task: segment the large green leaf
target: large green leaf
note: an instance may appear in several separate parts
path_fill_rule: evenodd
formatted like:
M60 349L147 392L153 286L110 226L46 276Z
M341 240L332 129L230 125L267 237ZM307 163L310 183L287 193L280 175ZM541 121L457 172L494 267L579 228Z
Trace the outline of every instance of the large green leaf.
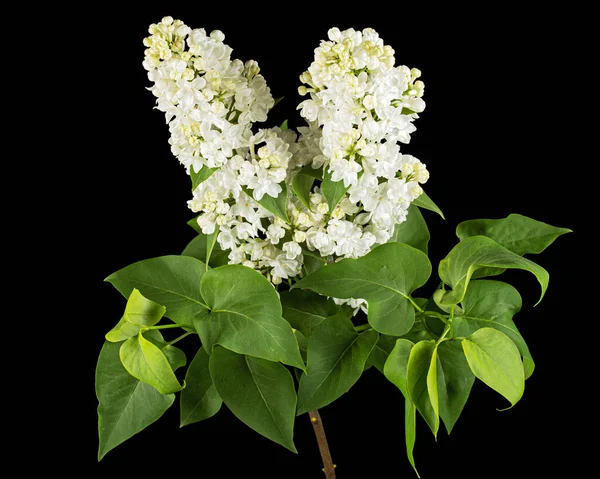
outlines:
M407 244L422 251L427 255L428 245L430 238L429 231L421 213L418 208L411 204L408 209L407 219L402 223L396 225L394 233L388 242L399 242Z
M278 361L304 369L297 343L290 325L282 316L282 310L278 295L271 283L262 275L253 269L240 265L228 265L210 270L203 275L200 288L204 299L211 310L210 316L196 319L195 325L204 346L210 354L214 345L219 344L232 351L273 361Z
M281 364L232 352L222 347L215 347L209 361L211 377L218 392L227 406L237 418L262 435L282 445L293 452L297 452L293 440L293 431L297 398L292 377L289 371Z
M412 204L419 207L425 209L432 211L440 215L444 219L445 219L444 215L440 209L428 196L424 191L420 196L413 201Z
M522 303L520 293L512 286L503 282L488 280L477 280L470 283L462 303L464 309L463 314L453 319L454 337L467 337L479 329L486 327L494 328L504 333L515 343L523 358L526 380L533 373L534 367L533 359L526 343L513 321L513 316L520 311Z
M511 251L521 256L525 254L537 254L543 251L561 235L572 232L570 229L555 227L528 217L517 214L512 214L502 219L482 219L465 221L459 224L456 231L458 238L462 240L469 237L481 235L490 238Z
M297 198L303 203L306 208L310 209L310 199L309 195L315 180L314 176L310 174L306 174L305 171L311 173L314 171L310 166L307 166L298 171L292 178L292 191Z
M445 293L439 301L443 304L456 304L462 301L474 272L482 268L498 268L521 269L530 272L535 275L541 287L541 294L538 303L543 297L548 286L549 274L545 269L535 263L512 252L497 243L493 240L484 236L474 236L465 239L455 246L447 256L439 264L439 276L445 283L451 286L453 290Z
M209 239L214 239L212 235L205 235L201 233L191 240L183 251L181 256L187 256L195 258L205 263L208 251L211 250L208 265L212 268L228 264L228 257L229 251L225 251L221 249L219 244L216 240L213 244Z
M368 303L368 320L375 330L387 335L401 336L408 332L413 325L415 314L410 295L415 289L425 284L431 272L431 265L426 255L417 249L402 243L388 243L377 247L365 256L358 259L346 259L326 266L307 276L292 287L309 289L323 295L339 298L365 298Z
M298 414L318 409L331 403L348 391L360 377L364 369L365 363L378 338L378 333L372 330L360 334L356 332L352 323L348 318L339 315L327 319L314 329L308 343L307 359L307 373L301 377L298 393Z
M192 165L190 168L190 175L192 182L192 191L194 191L199 185L210 177L214 172L218 170L218 168L210 168L206 166L202 167L197 174Z
M175 394L162 395L155 389L131 376L122 366L119 356L120 344L105 342L99 356L96 372L96 393L98 400L98 422L99 442L98 459L100 460L109 451L156 421L173 403L175 399Z
M286 182L284 181L279 184L281 186L282 190L276 198L274 198L266 194L259 200L255 199L253 194L253 190L244 187L242 188L244 192L253 198L262 206L269 211L289 224L289 219L287 211L288 192Z
M158 323L166 311L165 307L145 298L138 290L134 288L129 297L126 306L124 315L117 325L110 331L105 336L108 341L115 342L123 341L137 334L142 327L147 326L152 326Z
M143 336L141 332L137 336L131 337L122 344L119 352L119 356L123 365L129 374L141 381L153 387L162 394L166 395L179 391L183 388L179 383L167 358L161 349Z
M321 186L321 191L327 202L329 207L329 211L332 212L350 187L344 186L344 182L341 180L336 182L332 180L332 173L328 171L327 166L323 171L323 178ZM363 171L359 172L359 177L362 175Z
M213 416L220 410L222 404L222 400L215 387L212 380L209 369L209 357L202 346L196 354L187 371L185 380L186 384L186 388L182 391L180 399L180 427L204 420Z
M437 347L437 357L438 379L437 383L439 402L439 413L449 434L451 432L463 409L468 399L475 377L471 371L467 362L459 342L444 341Z
M428 374L432 361L433 354L436 349L435 341L421 341L413 346L410 353L406 371L406 387L408 396L410 400L415 406L427 423L436 437L439 426L439 418L436 413L429 395L428 388Z
M524 371L520 353L516 346L508 336L498 330L490 328L483 328L478 330L462 342L463 349L470 368L476 377L505 397L514 406L522 396L524 391Z
M104 280L109 282L127 298L135 287L147 298L166 307L165 315L177 323L192 328L194 318L207 317L208 309L200 294L199 284L206 270L206 265L197 259L185 256L163 256L138 262L117 271Z
M433 411L436 427L433 434L437 437L437 435L439 424L439 410L440 394L442 397L442 403L444 399L437 384L444 386L445 381L442 368L439 366L438 351L437 344L433 349L426 379L427 391Z
M291 325L295 329L300 331L308 338L310 337L314 328L327 318L336 315L340 310L340 306L335 304L333 300L308 290L294 290L280 293L280 299L283 311L283 316Z

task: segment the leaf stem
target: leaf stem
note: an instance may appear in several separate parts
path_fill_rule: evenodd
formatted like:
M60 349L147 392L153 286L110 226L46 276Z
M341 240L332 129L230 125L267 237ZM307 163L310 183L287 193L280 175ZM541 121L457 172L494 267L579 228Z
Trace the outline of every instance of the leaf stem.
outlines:
M355 326L355 331L357 332L361 332L371 328L371 325L367 323L368 324L358 325L360 326Z
M186 337L194 333L191 331L187 331L189 332L186 332L180 336L169 342L166 344L172 345L176 343Z
M147 326L142 329L149 330L156 330L165 329L178 328L182 328L182 325L174 323L175 324L170 324L155 326Z
M336 479L335 469L336 467L333 463L327 440L321 418L318 410L308 412L313 427L318 444L324 467L323 469L326 479Z
M407 297L412 304L415 309L420 313L422 313L425 311L422 308L417 305L413 299L409 296L407 296Z
M443 315L439 313L432 311L424 311L422 314L423 316L434 317L441 320L444 324L448 324L448 319Z

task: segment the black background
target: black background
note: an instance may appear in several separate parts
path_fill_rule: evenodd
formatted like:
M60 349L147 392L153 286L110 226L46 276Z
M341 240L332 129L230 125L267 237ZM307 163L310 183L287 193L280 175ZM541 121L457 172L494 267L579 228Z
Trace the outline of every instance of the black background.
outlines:
M291 128L304 124L296 110L298 77L312 61L314 49L330 27L375 28L396 51L396 63L422 69L427 107L419 120L411 143L401 148L425 162L432 176L425 189L446 214L446 222L428 211L424 214L431 230L430 255L434 268L455 243L454 229L459 221L475 218L498 218L517 212L551 224L576 230L534 259L550 272L551 280L546 299L534 309L540 289L532 275L511 271L503 277L521 290L525 306L515 319L533 354L537 368L519 405L506 412L495 411L506 406L504 399L478 382L450 438L441 430L437 444L421 419L417 429L416 461L423 479L438 477L446 470L449 478L528 477L555 471L570 462L570 478L581 464L578 428L577 386L567 387L578 356L559 335L578 320L570 315L574 303L577 251L581 235L573 203L580 194L575 179L585 174L586 160L574 151L578 144L571 114L577 98L577 59L587 42L576 34L578 24L558 11L540 10L528 13L520 9L489 6L482 10L453 7L445 11L411 1L389 8L374 2L340 8L343 14L317 13L315 5L280 5L267 20L263 3L244 7L196 2L188 8L141 8L135 13L108 12L81 26L90 45L91 98L102 111L90 133L95 138L87 199L91 212L90 232L96 245L85 286L93 304L82 363L86 365L82 399L78 404L76 443L85 473L99 472L119 477L126 470L156 478L163 473L177 474L190 465L198 477L320 478L320 459L308 417L298 417L295 428L296 456L252 431L232 416L225 406L213 419L179 429L177 403L155 424L112 451L98 465L93 371L104 333L116 323L126 302L103 278L118 269L141 259L180 252L195 234L185 223L192 215L185 203L190 197L189 179L170 151L164 115L156 110L142 61L147 26L168 14L192 26L223 30L236 58L257 60L274 96L286 98L270 114L267 126L279 125L287 117ZM415 477L405 457L403 430L403 401L400 393L375 370L368 371L347 395L321 411L340 478ZM181 342L190 359L197 337Z

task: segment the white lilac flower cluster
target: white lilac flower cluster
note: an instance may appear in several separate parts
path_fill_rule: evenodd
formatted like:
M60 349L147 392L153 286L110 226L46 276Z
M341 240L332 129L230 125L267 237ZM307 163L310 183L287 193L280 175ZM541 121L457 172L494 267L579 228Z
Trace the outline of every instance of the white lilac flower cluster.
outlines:
M189 203L190 208L199 214L198 223L204 235L218 231L217 239L221 249L230 251L229 262L243 264L259 271L275 284L303 274L305 254L316 254L331 262L348 257L357 258L369 252L373 246L389 241L396 225L405 221L409 204L423 192L419 184L428 181L426 166L411 155L401 155L398 142L407 143L414 128L413 121L424 108L423 87L418 70L394 66L394 50L383 43L374 30L329 30L329 39L315 50L315 61L301 77L300 93L311 97L298 106L309 127L299 127L300 137L292 131L275 128L252 131L253 123L265 121L274 101L255 61L230 60L232 49L223 43L224 35L217 30L207 35L203 29L192 30L180 21L167 17L150 28L151 36L143 40L147 47L144 65L153 84L151 90L157 98L158 109L165 112L170 129L172 151L189 173L197 174L205 167L207 178L197 186ZM332 212L319 180L303 202L292 193L292 180L307 168L315 169L314 176L329 175L332 182L341 182L347 190ZM287 209L288 222L263 207L266 199L283 199ZM356 308L363 300L344 300Z

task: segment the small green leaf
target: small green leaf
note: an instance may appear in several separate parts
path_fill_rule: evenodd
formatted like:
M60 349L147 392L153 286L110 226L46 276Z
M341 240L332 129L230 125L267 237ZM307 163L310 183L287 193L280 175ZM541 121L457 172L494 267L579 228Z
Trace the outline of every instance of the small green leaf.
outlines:
M183 256L164 256L137 262L118 271L106 278L122 295L128 298L135 287L139 290L143 296L166 307L165 316L182 325L193 328L193 319L208 316L208 309L200 294L199 286L202 277L206 271L206 267L204 263L194 258Z
M378 333L372 330L360 334L356 332L352 323L348 318L340 315L326 319L314 329L309 339L307 355L307 373L301 377L298 393L298 415L326 406L337 399L349 390L361 376L365 363L378 339Z
M310 172L315 171L309 166L307 166L298 171L292 178L292 191L297 198L301 201L306 208L310 209L310 193L312 189L315 179L312 175L306 174L305 171Z
M274 100L274 104L272 108L273 108L278 104L284 99L283 95L282 97L277 98Z
M470 335L479 329L486 327L496 329L504 333L514 342L523 358L526 379L530 377L533 372L535 365L527 345L512 319L515 314L520 311L522 304L521 296L513 286L503 282L488 280L477 280L470 283L462 303L464 310L463 314L456 316L453 321L454 336L465 337Z
M289 128L288 124L288 120L286 120L288 119L284 120L280 127L282 131L283 130L288 130Z
M336 182L332 180L332 173L326 168L323 169L323 178L321 186L321 191L329 206L329 213L334 212L333 211L350 187L350 184L348 187L344 186L344 182L341 180ZM363 172L363 171L359 172L359 178Z
M144 338L141 332L138 335L130 338L122 344L119 353L120 358L123 365L129 374L141 381L153 387L162 394L166 395L179 391L183 388L179 383L165 355L160 348L155 345L150 341Z
M384 366L391 352L396 344L397 337L380 334L379 338L368 359L365 366L365 370L374 365L381 373L384 373Z
M419 207L425 209L432 211L440 215L444 219L445 219L444 215L440 209L428 196L424 191L419 197L413 200L412 204Z
M570 229L555 227L518 214L512 214L505 218L496 220L488 219L483 219L466 221L459 224L456 231L458 238L462 240L466 238L479 235L489 237L504 247L518 255L541 253L561 235L572 232Z
M187 221L187 224L195 231L200 234L201 233L201 229L197 222L198 216Z
M441 261L439 267L439 275L443 282L453 287L453 291L445 293L439 301L443 304L459 304L463 299L470 281L474 273L481 268L500 268L521 269L530 272L536 276L541 287L541 294L538 304L544 295L548 285L549 275L545 269L535 263L508 250L491 239L484 236L474 236L465 239L453 248L446 258Z
M508 336L498 330L490 328L483 328L478 330L462 342L463 349L470 368L475 376L503 396L514 406L523 395L525 383L523 366L520 353L516 346Z
M287 207L288 195L286 182L284 181L279 184L282 189L278 196L274 198L266 194L259 200L255 198L251 189L242 186L243 191L250 196L262 206L276 216L288 223L290 222L287 211Z
M393 384L400 389L405 398L408 398L406 383L407 381L407 367L411 351L414 345L412 342L401 338L396 340L395 344L385 363L383 371L386 378Z
M222 400L215 387L212 380L209 369L209 357L204 348L200 348L191 363L186 373L185 382L187 387L181 392L180 405L180 427L207 419L215 415L220 409L222 404Z
M298 330L309 339L314 328L327 318L336 315L340 310L340 306L336 305L332 300L308 290L294 290L280 293L280 299L283 311L283 316L290 324L293 328Z
M126 306L124 315L116 326L106 334L105 338L111 342L118 342L123 341L132 336L137 335L140 329L145 326L152 326L158 323L166 311L165 307L145 298L138 290L134 288L130 295Z
M307 275L309 275L320 269L327 264L327 259L322 257L317 254L306 249L303 249L304 267Z
M214 345L219 344L232 351L273 361L280 361L286 364L304 369L297 343L290 325L282 316L282 309L278 294L271 283L262 275L253 269L240 265L228 265L210 270L204 274L200 286L203 298L211 310L210 315L194 322L207 353L211 354Z
M208 270L212 253L217 243L217 239L219 231L219 227L216 225L215 230L211 235L207 235L206 247L206 258L204 262L206 263L206 270Z
M410 400L416 407L429 426L435 437L439 428L439 419L435 412L432 402L429 396L427 380L430 367L435 348L435 341L422 341L414 345L410 352L406 373L406 388Z
M438 379L440 384L444 383L443 371L438 365L438 350L437 345L433 348L429 367L426 378L427 391L435 418L436 429L433 431L436 438L439 425L439 402Z
M420 479L420 476L416 467L413 453L416 440L416 409L409 399L405 399L405 438L407 455L408 459L414 470L418 478Z
M157 420L173 403L175 399L175 394L162 395L155 389L131 376L122 366L119 356L120 345L106 342L100 353L96 370L96 393L98 400L98 425L99 441L98 460L102 459L106 453L145 428Z
M210 168L206 166L202 167L199 172L195 171L193 165L190 168L190 175L192 182L192 191L194 191L200 184L208 179L214 172L218 170L218 168Z
M296 453L296 449L293 440L293 431L297 398L292 377L289 371L281 364L232 352L222 347L215 347L209 361L210 373L216 389L226 405L238 419L262 435Z
M439 370L438 379L439 413L449 434L452 430L462 411L468 399L475 378L469 367L460 344L456 342L445 341L438 346L437 351L437 355L438 359L437 366Z
M205 263L210 246L212 243L212 248L208 263L209 266L214 268L220 266L228 264L229 258L228 260L229 251L225 251L221 249L219 244L216 240L217 234L211 235L205 235L201 233L191 240L183 251L181 256L187 256L195 258Z
M357 259L347 259L325 266L302 279L291 288L300 288L309 289L322 295L339 298L365 298L368 304L368 321L374 329L381 333L393 336L403 336L413 327L415 312L410 296L415 289L425 284L431 272L431 266L425 253L403 243L388 243L374 248L369 254Z
M402 223L396 225L394 233L388 242L399 242L407 244L422 251L427 255L428 243L430 239L430 234L422 215L418 208L411 204L408 209L407 219Z

